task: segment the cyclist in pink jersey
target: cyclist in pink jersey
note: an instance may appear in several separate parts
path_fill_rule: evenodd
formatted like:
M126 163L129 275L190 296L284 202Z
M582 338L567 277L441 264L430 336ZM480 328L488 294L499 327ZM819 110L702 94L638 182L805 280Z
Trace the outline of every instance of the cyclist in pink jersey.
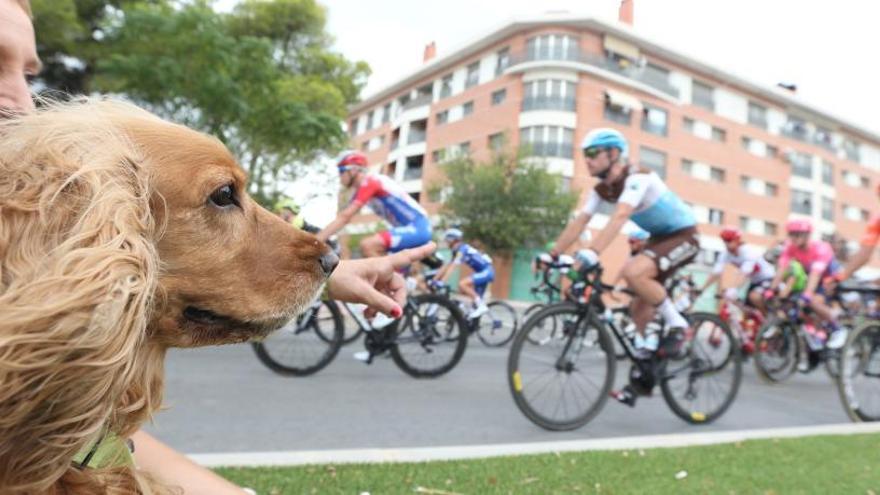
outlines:
M823 278L834 275L835 271L839 269L835 261L833 248L829 243L819 240L810 240L812 225L809 220L801 219L795 219L787 222L786 229L789 238L783 246L783 250L779 258L776 273L770 287L764 294L766 300L773 297L789 264L793 260L798 260L808 273L807 285L800 296L802 303L808 306L823 320L828 324L832 333L826 345L829 349L841 348L846 338L846 332L838 326L834 314L821 285Z
M366 156L359 152L354 151L344 153L337 164L341 182L344 187L354 189L350 202L337 216L334 220L316 235L324 242L348 224L358 211L366 205L389 224L391 228L367 237L361 240L360 247L364 257L382 256L387 252L395 252L424 245L431 241L432 229L426 212L419 204L395 182L387 176L368 173Z

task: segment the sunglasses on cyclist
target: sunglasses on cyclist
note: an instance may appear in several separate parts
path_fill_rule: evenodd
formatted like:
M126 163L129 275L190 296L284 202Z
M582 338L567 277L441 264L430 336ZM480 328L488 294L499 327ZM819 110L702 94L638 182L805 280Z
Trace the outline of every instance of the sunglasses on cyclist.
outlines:
M351 169L352 169L352 167L346 166L340 166L342 167L338 167L338 172L340 176L344 174L347 171Z
M596 158L604 149L603 148L595 147L590 147L585 149L584 148L583 153L584 157L592 159Z

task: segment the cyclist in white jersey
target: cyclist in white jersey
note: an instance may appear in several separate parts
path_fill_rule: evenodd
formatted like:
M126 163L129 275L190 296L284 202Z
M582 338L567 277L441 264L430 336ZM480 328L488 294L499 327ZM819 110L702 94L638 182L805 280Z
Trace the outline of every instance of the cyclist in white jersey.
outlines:
M603 128L591 131L584 139L582 149L590 174L600 180L591 192L584 208L566 227L557 240L553 255L561 254L574 243L604 201L616 206L606 226L592 241L585 253L587 261L598 262L598 254L608 247L627 221L631 220L651 235L642 253L628 260L623 270L624 279L635 294L630 309L632 318L641 334L654 315L655 309L664 317L671 338L665 340L663 351L670 356L681 353L684 331L689 326L666 292L662 281L695 258L699 250L695 219L690 209L676 194L669 190L660 177L652 171L637 168L627 162L628 145L622 134L614 129ZM649 347L643 349L642 357L649 358L656 349L651 349L652 343L647 341Z
M739 270L739 279L722 293L729 299L736 299L738 295L738 289L747 284L746 292L747 302L757 309L764 311L763 291L768 288L775 275L775 267L765 259L763 251L759 247L747 245L743 242L741 232L737 227L727 226L722 229L720 236L727 249L719 255L710 276L699 290L700 294L713 284L719 283L725 266L729 263Z

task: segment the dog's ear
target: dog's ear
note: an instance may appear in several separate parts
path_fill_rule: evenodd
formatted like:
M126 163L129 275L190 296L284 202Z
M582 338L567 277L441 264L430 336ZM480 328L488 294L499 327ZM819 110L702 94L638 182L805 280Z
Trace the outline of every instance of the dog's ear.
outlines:
M52 106L0 126L0 316L0 493L45 493L70 469L72 457L107 429L124 437L136 430L158 404L160 366L146 354L146 327L158 277L158 258L154 245L155 225L150 209L150 181L137 150L114 125L116 114L135 107L102 101Z

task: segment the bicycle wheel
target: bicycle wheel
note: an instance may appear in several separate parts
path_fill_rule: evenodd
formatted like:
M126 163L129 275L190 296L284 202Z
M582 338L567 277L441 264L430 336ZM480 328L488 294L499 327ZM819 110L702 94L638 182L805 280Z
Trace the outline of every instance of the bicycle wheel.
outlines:
M560 328L560 323L554 318L544 318L537 323L538 327L534 329L530 333L529 342L536 345L543 345L551 339L560 336L556 329ZM548 306L543 303L537 303L528 307L525 312L522 321L527 322L532 317Z
M739 344L729 327L715 314L696 312L687 315L693 334L690 340L686 343L687 351L683 357L667 359L661 366L661 375L660 384L664 399L675 414L687 422L694 424L704 424L712 422L723 414L729 408L736 396L741 382L742 372Z
M260 341L251 343L256 355L263 364L276 373L287 376L306 376L316 373L328 365L338 353L343 341L343 324L342 315L335 301L329 300L315 303L294 321Z
M837 382L840 399L848 415L853 421L862 422L880 421L880 324L876 322L868 322L855 329L851 334L841 352L840 359L840 371Z
M514 308L509 304L503 301L494 301L488 304L489 311L479 319L477 331L477 335L483 344L490 347L501 347L508 343L514 336L518 326L517 314Z
M591 420L603 407L613 384L616 367L614 348L604 324L594 317L588 317L584 309L571 302L563 302L546 307L531 317L514 339L508 359L508 382L515 404L530 421L545 429L559 431L579 428ZM543 333L542 320L555 319L560 325L559 332L564 338L535 339L542 343L532 344L531 332Z
M466 328L467 323L457 304L447 297L436 294L422 294L410 298L407 304L402 322L393 326L389 331L394 332L394 344L391 348L391 356L399 368L411 376L417 378L433 378L447 373L457 365L465 351L469 334Z
M796 325L785 320L774 318L769 320L759 330L755 339L754 362L758 377L769 383L778 383L792 375L796 369L801 352L801 340L798 335Z

